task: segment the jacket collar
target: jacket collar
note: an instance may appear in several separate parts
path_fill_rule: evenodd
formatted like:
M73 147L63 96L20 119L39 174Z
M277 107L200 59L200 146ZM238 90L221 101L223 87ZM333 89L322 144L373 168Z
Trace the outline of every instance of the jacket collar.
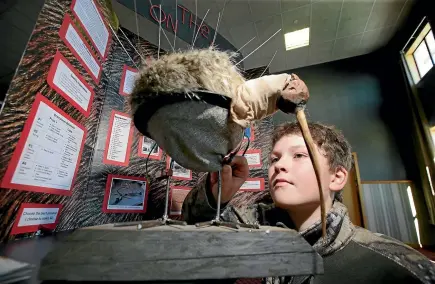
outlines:
M321 255L324 256L329 255L343 248L351 239L355 231L355 227L350 221L346 206L338 201L335 201L332 208L327 215L327 223L326 227L327 229L326 237L322 238L321 222L320 220L310 226L310 227L298 233ZM274 225L286 227L293 229L296 229L288 214L285 210L272 206L262 207L265 209L263 213L263 223L270 225Z

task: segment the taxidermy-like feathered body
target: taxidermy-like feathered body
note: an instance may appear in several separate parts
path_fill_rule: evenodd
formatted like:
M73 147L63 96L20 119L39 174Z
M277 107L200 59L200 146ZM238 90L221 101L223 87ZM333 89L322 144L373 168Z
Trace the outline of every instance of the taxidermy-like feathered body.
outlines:
M152 61L141 69L135 83L134 89L130 98L130 104L133 114L136 127L145 135L153 139L178 163L184 167L197 171L206 172L216 171L221 169L224 157L237 148L243 139L243 130L255 121L277 112L280 98L285 97L290 101L294 111L298 104L308 99L308 92L304 90L295 89L296 84L291 75L285 74L264 76L260 78L246 81L231 59L233 54L212 49L182 51L162 56L157 60Z

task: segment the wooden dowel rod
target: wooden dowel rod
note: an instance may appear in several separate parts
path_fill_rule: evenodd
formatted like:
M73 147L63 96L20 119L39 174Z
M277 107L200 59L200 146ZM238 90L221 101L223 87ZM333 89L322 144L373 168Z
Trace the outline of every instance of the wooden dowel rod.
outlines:
M317 151L309 129L305 114L303 109L297 111L296 114L297 119L306 145L310 156L311 161L312 161L315 173L319 191L320 198L321 212L322 231L322 235L325 239L326 233L326 220L325 203L322 188L320 176L320 163Z

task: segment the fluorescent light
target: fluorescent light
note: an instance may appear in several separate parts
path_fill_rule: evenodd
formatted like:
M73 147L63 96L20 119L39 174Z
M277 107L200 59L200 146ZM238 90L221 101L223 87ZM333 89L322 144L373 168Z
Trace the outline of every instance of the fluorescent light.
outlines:
M411 190L411 188L409 185L407 188L407 192L409 201L411 208L411 210L413 218L415 218L417 215L414 202Z
M432 181L429 168L430 167L426 166L426 170L429 182L431 189L432 195L435 196L435 192L432 184Z
M290 50L310 45L309 44L309 35L310 27L292 32L287 33L284 35L285 39L286 50Z

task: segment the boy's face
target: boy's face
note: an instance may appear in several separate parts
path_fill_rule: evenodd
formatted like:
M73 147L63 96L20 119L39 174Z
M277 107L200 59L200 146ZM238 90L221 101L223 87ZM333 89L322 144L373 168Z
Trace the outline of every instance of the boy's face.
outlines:
M290 209L302 206L311 206L316 207L320 205L320 200L317 182L313 166L309 154L302 136L296 135L289 135L281 137L274 146L272 150L269 170L270 192L276 206L285 209ZM328 160L315 145L320 161L320 174L324 198L327 203L332 204L332 193L336 191L340 191L344 186L347 180L347 172L344 168L336 171L330 171Z

